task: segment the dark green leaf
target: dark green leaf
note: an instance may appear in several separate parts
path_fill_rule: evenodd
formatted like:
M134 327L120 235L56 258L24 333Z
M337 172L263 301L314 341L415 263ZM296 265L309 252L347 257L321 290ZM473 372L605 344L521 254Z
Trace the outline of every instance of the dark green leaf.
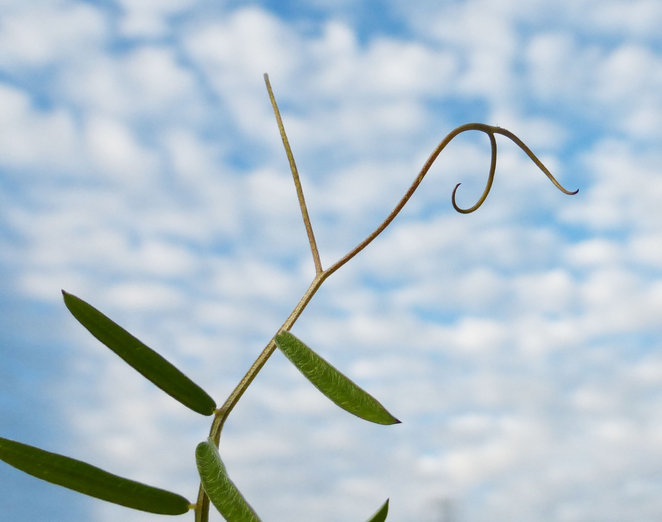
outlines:
M196 384L164 358L89 304L74 295L62 291L65 304L74 317L99 340L150 381L177 400L194 411L204 415L211 415L216 407L214 400Z
M383 522L387 519L389 504L388 498L387 500L382 506L367 522Z
M229 478L225 467L221 460L217 447L209 438L206 442L201 442L196 449L196 462L203 487L210 500L225 519L229 522L260 522L259 518Z
M378 401L341 373L292 334L284 330L275 337L275 341L278 347L312 384L339 406L349 412L363 419L380 424L389 425L401 422L391 415Z
M18 442L0 437L0 459L20 470L41 479L79 492L94 497L127 507L156 514L175 515L186 513L190 508L190 501L179 495L111 474L89 464Z

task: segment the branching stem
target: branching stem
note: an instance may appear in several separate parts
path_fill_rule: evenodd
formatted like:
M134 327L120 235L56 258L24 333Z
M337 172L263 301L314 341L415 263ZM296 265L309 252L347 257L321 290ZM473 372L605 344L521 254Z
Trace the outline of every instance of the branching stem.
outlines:
M559 190L568 195L575 195L578 191L569 191L562 186L532 151L513 133L503 128L479 123L468 123L455 128L442 140L432 153L407 191L383 222L370 234L342 258L325 270L322 267L318 250L303 193L298 172L275 98L268 77L265 73L264 77L292 174L304 223L307 233L315 267L315 277L306 291L279 330L289 330L300 316L312 298L327 278L363 250L390 225L412 196L439 155L450 142L461 133L469 131L479 131L488 135L491 147L491 159L487 182L482 195L473 206L466 208L459 207L456 202L456 193L460 183L456 185L452 193L452 205L456 211L467 214L475 211L484 203L491 189L496 171L497 149L495 134L503 135L516 144L539 168ZM210 436L218 446L223 425L231 412L276 348L276 344L272 338L221 407L216 410L210 431ZM209 500L200 485L195 514L195 522L208 522Z

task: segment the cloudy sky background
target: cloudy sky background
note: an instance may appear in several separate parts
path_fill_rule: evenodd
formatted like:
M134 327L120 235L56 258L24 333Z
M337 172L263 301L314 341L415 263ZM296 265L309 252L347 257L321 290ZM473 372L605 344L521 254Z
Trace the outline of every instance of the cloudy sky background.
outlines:
M193 449L208 433L209 421L169 399L97 342L65 311L61 287L91 302L180 367L221 403L292 309L313 277L313 266L287 166L261 75L269 72L299 166L325 267L369 234L398 201L433 148L454 127L473 120L500 125L518 134L577 196L564 196L507 140L499 138L499 164L494 189L479 212L465 217L452 211L449 193L459 181L458 202L469 207L482 191L489 163L489 142L483 134L462 135L444 152L408 206L382 237L326 283L292 331L382 401L404 423L389 427L368 425L330 404L277 352L234 411L223 432L221 451L232 476L265 522L364 521L389 496L392 521L486 522L495 520L560 522L653 521L662 517L662 204L662 3L655 0L613 0L414 2L274 2L1 0L0 23L0 435L83 459L113 472L194 497L198 491ZM1 509L3 520L135 522L161 518L88 499L0 465Z

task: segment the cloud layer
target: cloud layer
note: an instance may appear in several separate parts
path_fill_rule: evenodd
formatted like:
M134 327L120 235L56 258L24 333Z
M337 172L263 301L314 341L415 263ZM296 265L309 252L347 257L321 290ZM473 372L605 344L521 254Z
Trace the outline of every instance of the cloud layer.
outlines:
M485 205L474 215L455 215L448 200L457 182L460 205L471 205L483 190L490 159L488 141L481 135L461 135L446 149L403 212L378 240L327 281L292 331L383 402L404 424L388 428L364 425L325 400L277 352L230 416L220 448L231 475L264 520L364 520L389 496L392 520L595 522L609 520L658 520L660 513L662 362L659 313L662 303L661 162L662 58L659 32L662 8L656 1L500 2L386 2L379 14L361 4L314 2L305 7L265 3L155 2L78 3L62 2L5 2L0 23L0 251L1 286L0 382L3 435L90 461L106 469L195 497L194 446L206 437L209 423L187 412L115 359L68 317L60 300L60 287L87 299L179 366L222 402L303 294L314 274L288 168L261 76L269 71L297 161L325 267L341 257L374 229L398 201L437 142L455 126L474 120L497 124L518 134L577 196L561 195L513 144L500 138L497 179ZM91 501L0 467L7 520L151 520L150 516Z

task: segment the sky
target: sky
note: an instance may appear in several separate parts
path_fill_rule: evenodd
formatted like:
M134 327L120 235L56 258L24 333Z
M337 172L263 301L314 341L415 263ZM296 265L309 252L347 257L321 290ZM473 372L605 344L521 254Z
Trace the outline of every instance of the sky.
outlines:
M662 515L662 205L662 3L655 0L338 1L0 0L0 436L23 441L195 499L198 485L193 448L208 435L210 419L191 412L155 388L94 339L68 314L59 293L62 288L90 302L175 364L222 403L295 306L315 274L286 159L263 82L263 73L269 73L299 169L325 268L351 250L387 216L438 142L452 129L469 121L509 128L534 150L573 196L561 194L516 146L501 136L494 189L478 212L464 216L453 211L449 197L459 181L458 204L472 206L484 188L490 161L489 141L483 134L462 134L446 148L404 211L373 244L327 280L291 331L379 400L403 423L389 427L367 424L336 407L314 389L279 352L273 355L232 413L222 434L220 452L232 478L265 522L364 521L389 497L391 521L444 522L559 522L658 521ZM159 517L96 501L0 465L0 509L5 520L149 522Z

